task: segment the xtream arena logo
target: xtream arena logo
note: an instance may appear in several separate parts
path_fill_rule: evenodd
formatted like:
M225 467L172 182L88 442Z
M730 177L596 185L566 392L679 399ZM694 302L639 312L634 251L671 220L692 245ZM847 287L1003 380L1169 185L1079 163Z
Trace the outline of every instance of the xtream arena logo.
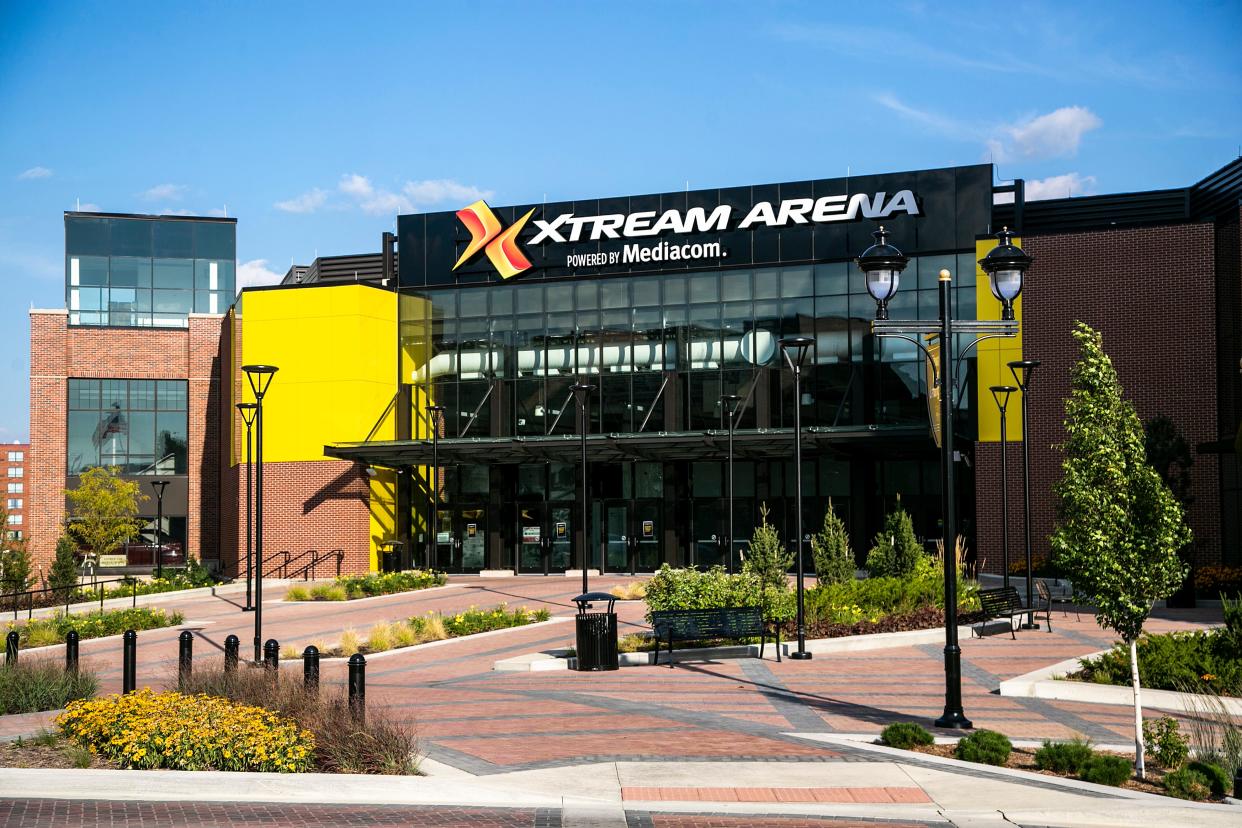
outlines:
M841 195L756 202L734 227L732 206L722 205L709 211L705 208L581 216L566 212L548 220L533 219L533 208L506 229L482 199L455 213L472 237L454 270L483 250L501 277L508 280L533 266L517 242L517 234L529 223L539 230L526 244L566 244L607 239L630 239L672 234L677 235L840 222L862 219L884 219L896 214L921 215L917 200L912 191L906 188L889 197L887 193ZM566 267L591 267L623 264L727 258L728 252L720 242L682 242L662 240L653 244L632 243L617 251L566 254Z

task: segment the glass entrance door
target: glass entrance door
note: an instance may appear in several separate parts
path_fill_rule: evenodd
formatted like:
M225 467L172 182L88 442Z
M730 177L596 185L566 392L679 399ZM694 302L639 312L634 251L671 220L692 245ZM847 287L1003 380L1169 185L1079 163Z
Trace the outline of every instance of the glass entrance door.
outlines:
M527 573L559 573L569 569L573 535L572 510L571 506L540 503L518 506L518 523L519 571Z
M629 526L629 504L612 502L605 504L604 534L605 554L605 570L611 572L629 572L629 553L631 540Z
M661 557L661 501L638 500L634 501L608 501L604 507L604 517L605 571L615 573L652 572L659 568Z
M724 564L724 551L722 547L722 510L718 501L712 500L696 500L693 507L694 557L693 562L696 566L705 569L718 564Z
M484 567L486 543L486 510L482 507L442 508L438 514L439 524L437 528L435 568L442 571L455 573L478 572Z
M635 550L637 571L652 572L659 568L661 561L661 526L662 501L637 500L634 504L634 519L632 527L632 546Z

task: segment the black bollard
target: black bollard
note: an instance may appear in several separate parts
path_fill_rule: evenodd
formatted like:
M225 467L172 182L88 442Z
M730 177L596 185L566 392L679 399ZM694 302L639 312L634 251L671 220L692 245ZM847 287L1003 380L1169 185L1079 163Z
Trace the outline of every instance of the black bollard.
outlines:
M123 685L122 692L126 694L134 692L136 688L136 632L132 629L126 631L123 636Z
M65 668L68 673L77 673L79 665L79 633L75 630L70 630L66 636L66 661Z
M303 653L304 671L304 691L308 693L317 692L319 687L320 653L315 645L310 645L305 648Z
M18 660L19 644L19 635L16 630L12 630L7 634L6 639L5 662L6 666L15 666Z
M356 653L349 658L348 665L348 701L351 712L356 719L361 720L365 717L365 675L366 659L362 654Z
M1234 779L1233 798L1236 799L1242 800L1242 766L1239 766L1235 771Z
M224 669L226 674L236 673L240 643L238 636L231 634L225 638L224 647Z
M263 646L263 664L265 669L274 672L278 670L279 666L279 643L274 639L268 639Z
M183 687L192 674L192 663L193 633L188 630L183 630L179 636L178 677L178 687Z

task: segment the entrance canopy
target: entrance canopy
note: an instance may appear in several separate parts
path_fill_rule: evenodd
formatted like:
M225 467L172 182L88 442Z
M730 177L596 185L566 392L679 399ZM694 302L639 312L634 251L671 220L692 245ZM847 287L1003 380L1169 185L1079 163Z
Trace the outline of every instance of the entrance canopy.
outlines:
M591 462L638 460L642 461L715 460L728 458L728 432L722 429L698 432L601 434L587 435L587 453ZM573 463L579 459L581 448L580 434L561 435L463 438L441 439L438 443L438 460L441 465L454 464L504 465L550 461ZM931 444L926 426L867 426L863 427L815 427L803 429L803 450L807 453L906 456L924 454ZM389 468L432 465L434 441L427 439L328 444L324 449L325 456ZM780 459L792 456L793 428L738 430L734 432L734 459Z

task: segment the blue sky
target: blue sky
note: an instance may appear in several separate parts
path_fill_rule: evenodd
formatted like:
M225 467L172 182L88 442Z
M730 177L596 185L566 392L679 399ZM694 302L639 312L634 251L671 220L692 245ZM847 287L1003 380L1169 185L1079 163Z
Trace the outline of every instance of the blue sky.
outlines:
M117 212L226 214L238 217L239 275L252 283L277 279L294 259L374 250L397 211L455 209L482 193L494 204L743 184L997 161L1000 176L1027 178L1029 194L1047 197L1186 186L1237 156L1242 139L1242 6L1236 2L1007 4L1002 18L996 4L783 2L471 3L16 3L0 0L0 285L0 440L25 439L28 427L28 307L63 307L63 211L77 207Z

